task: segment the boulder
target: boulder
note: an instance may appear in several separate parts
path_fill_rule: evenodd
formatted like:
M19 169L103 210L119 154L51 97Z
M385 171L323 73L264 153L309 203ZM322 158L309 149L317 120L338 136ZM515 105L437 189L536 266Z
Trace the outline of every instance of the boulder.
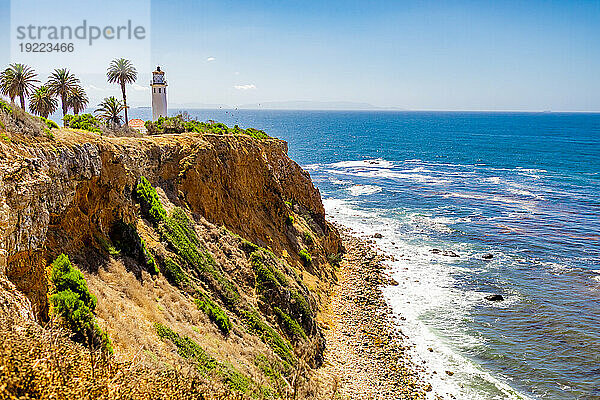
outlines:
M504 297L502 295L498 294L495 294L491 295L485 296L485 299L489 301L496 302L503 301L504 299Z

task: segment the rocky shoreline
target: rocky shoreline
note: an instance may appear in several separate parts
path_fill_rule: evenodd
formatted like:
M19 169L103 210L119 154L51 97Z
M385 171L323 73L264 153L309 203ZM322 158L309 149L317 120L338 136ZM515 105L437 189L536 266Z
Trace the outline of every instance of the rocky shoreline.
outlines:
M322 371L323 376L337 376L337 390L343 399L425 399L432 390L431 386L420 377L407 352L407 348L400 333L394 326L391 309L387 304L381 289L382 285L393 284L393 280L386 274L385 256L377 253L368 243L350 235L349 231L343 227L338 226L347 252L337 274L339 281L322 316L322 323L327 343L325 354L325 366Z

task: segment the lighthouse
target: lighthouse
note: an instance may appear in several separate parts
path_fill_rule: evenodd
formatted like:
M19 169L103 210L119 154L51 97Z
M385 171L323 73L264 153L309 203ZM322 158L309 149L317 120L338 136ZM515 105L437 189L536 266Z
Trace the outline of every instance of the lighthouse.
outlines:
M156 71L154 71L151 83L152 93L152 109L153 121L157 121L159 117L167 117L167 84L164 71L161 71L160 65L159 67L158 65Z

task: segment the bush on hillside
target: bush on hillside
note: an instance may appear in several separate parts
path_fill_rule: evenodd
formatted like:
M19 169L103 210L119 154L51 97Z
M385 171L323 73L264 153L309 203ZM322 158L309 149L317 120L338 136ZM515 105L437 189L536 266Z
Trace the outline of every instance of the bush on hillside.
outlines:
M141 176L138 184L136 188L136 193L138 198L142 204L145 213L149 215L154 223L158 223L164 220L167 214L161 203L155 188L150 183L144 176Z
M207 294L203 292L199 292L199 298L195 300L197 307L206 313L210 320L226 335L230 332L231 328L231 323L228 316L220 306L211 299Z
M307 267L311 265L312 263L312 258L311 256L306 249L303 249L299 252L299 256L304 266Z
M115 246L117 251L120 254L111 253L110 246L108 249L109 254L115 256L123 253L135 259L141 264L145 266L147 271L151 274L154 275L158 274L159 270L153 255L149 250L145 242L138 232L134 225L126 223L123 221L119 221L114 224L110 231L110 237Z
M155 189L146 178L142 176L136 189L136 193L143 210L157 228L162 240L168 243L171 248L189 271L193 271L216 292L220 295L225 304L231 308L239 301L240 296L234 284L223 275L211 254L202 246L190 220L182 209L176 208L168 215L161 202ZM179 268L174 268L176 273L173 277L181 283L179 271L184 272ZM173 267L173 265L164 265L168 267Z
M42 122L50 129L58 129L59 127L59 125L55 122L54 121L43 117L39 117Z
M74 340L95 349L102 349L103 352L112 353L112 346L106 333L101 330L96 321L93 313L97 303L96 297L90 293L84 276L77 268L73 267L69 259L65 254L61 254L52 264L50 280L53 286L50 299L53 309L53 313L60 316L66 325L74 334Z
M102 125L100 121L91 114L84 114L80 115L64 115L65 126L70 128L84 130L97 133L102 133Z
M180 114L174 117L161 117L156 121L146 121L145 126L149 134L176 134L188 132L193 133L206 133L220 135L232 134L237 135L247 135L259 139L266 139L270 137L264 131L251 128L243 129L236 125L232 128L222 123L208 122L202 122L192 119L187 115Z

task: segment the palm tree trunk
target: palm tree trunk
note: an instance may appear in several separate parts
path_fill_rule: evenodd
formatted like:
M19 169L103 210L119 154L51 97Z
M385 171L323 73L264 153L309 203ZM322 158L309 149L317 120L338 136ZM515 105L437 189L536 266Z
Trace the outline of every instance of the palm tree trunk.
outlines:
M25 106L25 102L24 95L22 94L19 95L21 107L24 111L26 111Z
M125 125L128 126L128 113L126 96L126 92L125 83L123 82L121 82L121 86L123 98L124 107L125 115Z
M61 101L63 116L63 127L66 127L66 122L64 117L67 115L68 111L68 106L67 101L66 94L62 94L61 97Z

